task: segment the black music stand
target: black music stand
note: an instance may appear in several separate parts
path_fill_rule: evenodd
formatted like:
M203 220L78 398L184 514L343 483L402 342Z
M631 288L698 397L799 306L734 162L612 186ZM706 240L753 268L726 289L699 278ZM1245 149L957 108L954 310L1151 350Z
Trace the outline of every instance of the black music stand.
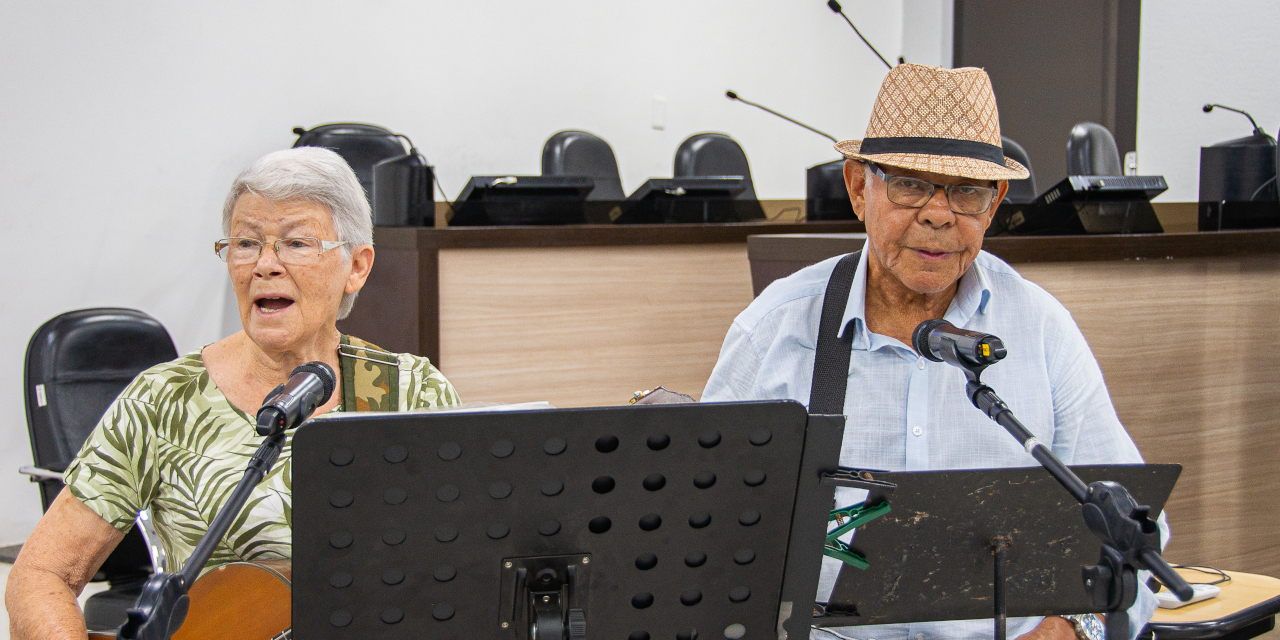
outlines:
M360 638L451 638L525 640L536 623L539 637L647 639L778 638L784 627L793 639L807 638L833 487L819 478L836 467L844 427L841 416L807 416L803 406L790 401L668 405L492 413L347 414L311 420L293 439L293 623L296 636L314 640Z
M1079 502L1042 467L984 470L874 473L874 480L896 485L891 494L869 484L868 505L887 499L892 511L858 529L849 547L871 563L865 571L843 566L823 615L813 621L820 626L845 626L991 618L999 613L1001 595L995 589L1004 580L1003 604L1008 617L1040 616L1103 612L1103 607L1092 604L1083 586L1082 567L1096 563L1102 543L1086 526ZM1163 507L1182 469L1176 464L1106 465L1070 467L1086 482L1111 479L1127 487L1138 501L1151 507L1153 518Z

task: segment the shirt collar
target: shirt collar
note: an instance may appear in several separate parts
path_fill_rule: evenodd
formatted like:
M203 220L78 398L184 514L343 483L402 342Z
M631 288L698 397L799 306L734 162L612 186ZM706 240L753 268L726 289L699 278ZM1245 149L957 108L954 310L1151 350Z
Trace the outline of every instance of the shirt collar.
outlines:
M979 264L977 259L959 280L957 292L943 318L957 327L964 327L977 312L985 314L990 301L992 292L985 270ZM869 248L864 245L841 323L842 328L841 337L845 337L849 331L853 331L852 346L854 350L868 350L870 346L870 335L866 327L865 303L868 266Z

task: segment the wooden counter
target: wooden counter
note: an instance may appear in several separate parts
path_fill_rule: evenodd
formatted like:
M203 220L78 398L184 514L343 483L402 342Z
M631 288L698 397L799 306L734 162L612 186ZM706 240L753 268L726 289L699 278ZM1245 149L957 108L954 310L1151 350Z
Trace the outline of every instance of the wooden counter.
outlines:
M811 231L860 232L862 225L853 221L799 224L707 224L614 226L451 228L376 228L374 269L350 317L339 324L341 329L388 349L423 354L435 362L458 389L464 400L507 401L548 400L559 407L624 404L634 391L663 385L700 397L730 322L752 299L746 237L758 233Z
M1185 470L1167 506L1173 535L1167 554L1182 561L1253 573L1280 575L1280 336L1280 230L1119 236L992 238L983 243L986 249L1011 263L1023 276L1045 288L1070 310L1101 364L1116 410L1148 461L1181 463ZM848 234L817 237L760 235L749 240L756 288L806 265L859 248L862 238Z

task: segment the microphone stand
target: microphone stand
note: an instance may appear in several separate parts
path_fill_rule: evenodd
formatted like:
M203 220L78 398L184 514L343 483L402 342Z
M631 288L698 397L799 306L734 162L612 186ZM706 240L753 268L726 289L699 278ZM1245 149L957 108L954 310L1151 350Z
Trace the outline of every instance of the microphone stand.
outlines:
M117 634L117 640L168 640L181 626L188 612L189 600L187 593L212 555L218 543L223 539L249 498L253 489L269 472L282 450L286 437L283 429L273 429L260 446L248 464L244 475L201 539L184 565L182 571L177 573L167 572L154 575L145 584L135 606L127 610L127 620Z
M1110 481L1099 481L1087 485L1024 426L990 387L980 382L980 375L989 365L971 363L959 354L953 341L944 340L942 348L948 351L946 361L962 364L967 379L966 392L975 406L1013 435L1036 460L1082 504L1082 513L1088 527L1103 543L1100 560L1096 565L1083 567L1082 575L1086 592L1094 605L1106 610L1106 637L1110 640L1128 640L1130 636L1127 610L1133 605L1138 593L1137 569L1149 570L1184 602L1193 597L1190 585L1166 563L1160 554L1159 527L1149 517L1149 507L1138 504L1123 485ZM1003 602L1003 584L996 580L997 602ZM997 611L997 633L1001 632L1003 611Z

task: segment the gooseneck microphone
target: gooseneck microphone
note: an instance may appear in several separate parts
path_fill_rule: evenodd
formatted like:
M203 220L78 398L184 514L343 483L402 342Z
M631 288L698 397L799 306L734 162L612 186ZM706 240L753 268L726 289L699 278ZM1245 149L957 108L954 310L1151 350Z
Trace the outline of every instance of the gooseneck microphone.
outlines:
M742 98L732 90L728 90L725 94L727 98L744 103L757 108L778 117L823 136L829 139L833 142L839 142L838 139L824 132L757 103L752 102Z
M960 329L945 320L937 319L923 322L913 332L912 344L923 357L935 362L945 362L964 369L990 366L1007 356L1007 351L1002 341L994 335Z
M322 362L312 361L299 366L292 372L288 380L268 394L257 414L257 432L263 436L268 436L294 428L303 422L320 406L329 400L336 385L336 377L331 367Z
M1243 115L1248 118L1254 128L1254 135L1266 135L1249 113L1243 110L1215 103L1207 103L1202 108L1205 113L1209 113L1215 108L1219 108L1238 113Z
M832 11L842 16L845 20L869 49L884 63L887 68L892 69L892 65L885 59L865 37L847 15L843 11L841 5L835 0L828 0L827 5Z

